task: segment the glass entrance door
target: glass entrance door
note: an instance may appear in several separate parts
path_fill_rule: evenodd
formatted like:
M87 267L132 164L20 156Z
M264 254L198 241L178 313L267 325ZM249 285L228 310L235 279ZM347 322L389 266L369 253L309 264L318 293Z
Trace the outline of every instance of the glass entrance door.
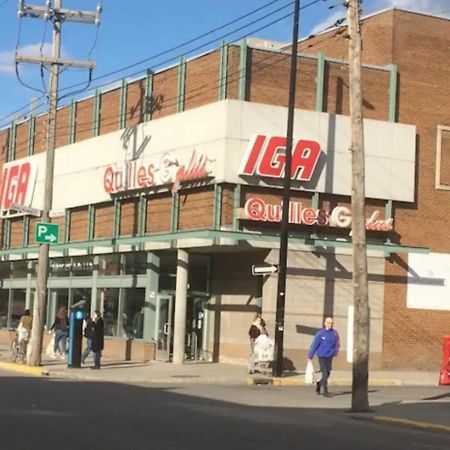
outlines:
M167 362L170 361L173 347L173 329L174 307L174 300L172 295L158 295L156 302L155 328L154 333L154 337L156 344L156 360Z

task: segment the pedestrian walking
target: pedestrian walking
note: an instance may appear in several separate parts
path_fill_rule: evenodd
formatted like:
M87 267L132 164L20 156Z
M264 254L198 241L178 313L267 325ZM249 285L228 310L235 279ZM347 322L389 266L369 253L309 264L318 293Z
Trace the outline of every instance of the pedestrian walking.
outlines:
M322 388L325 397L330 397L328 389L328 381L332 368L332 359L338 355L340 344L340 340L338 332L333 327L333 318L327 317L324 322L323 328L316 333L310 348L308 357L311 362L316 354L318 358L321 372L321 380L316 383L316 393L320 394Z
M92 350L92 340L94 333L93 321L89 315L87 315L84 321L83 326L83 334L86 339L86 347L82 355L82 364L85 364L85 362L88 356Z
M99 311L95 311L92 322L93 330L91 346L94 357L94 365L91 369L100 369L101 363L101 357L102 351L104 347L104 322Z
M69 322L66 309L67 308L61 307L58 312L54 322L51 328L51 330L55 332L53 351L52 357L55 358L58 352L60 341L62 346L61 353L62 359L65 359L67 351L67 340L69 333Z

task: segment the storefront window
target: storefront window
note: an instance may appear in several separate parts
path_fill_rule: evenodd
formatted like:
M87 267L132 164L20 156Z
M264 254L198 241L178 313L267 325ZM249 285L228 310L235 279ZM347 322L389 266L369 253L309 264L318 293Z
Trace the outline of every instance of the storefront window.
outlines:
M133 252L125 254L124 263L124 270L125 274L146 274L147 258L147 254L144 252Z
M7 327L8 311L8 304L9 290L7 289L0 289L0 328L4 328Z
M25 259L20 261L16 261L12 263L12 278L26 278L28 271L28 263Z
M9 262L0 262L0 279L6 279L10 278L11 272L11 263Z
M110 289L101 289L99 293L98 304L101 312L102 310L105 327L105 335L123 338L127 338L131 337L142 338L144 325L142 309L144 305L145 289L139 288L121 289L114 288Z
M16 289L11 292L13 292L11 310L10 312L11 316L11 327L16 328L20 321L20 319L23 314L25 310L26 290Z
M109 254L107 255L99 255L99 275L104 276L118 275L120 272L120 254Z

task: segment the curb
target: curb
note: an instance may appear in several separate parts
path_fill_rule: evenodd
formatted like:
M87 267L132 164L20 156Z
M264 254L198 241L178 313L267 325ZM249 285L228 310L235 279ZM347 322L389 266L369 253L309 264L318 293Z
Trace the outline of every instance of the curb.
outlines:
M372 419L373 422L387 423L389 424L418 429L430 431L442 432L450 434L450 426L432 423L401 418L396 417L382 416L374 416Z
M36 376L46 376L50 375L49 371L43 367L34 367L13 363L8 362L0 361L0 369L17 372L29 375Z
M270 384L276 386L313 386L307 383L301 378L293 378L285 377L281 378L277 377L247 377L247 385L253 385ZM407 385L400 380L396 379L373 379L369 381L369 387L375 387L402 386ZM351 386L353 381L349 378L350 379L340 379L330 380L329 386Z

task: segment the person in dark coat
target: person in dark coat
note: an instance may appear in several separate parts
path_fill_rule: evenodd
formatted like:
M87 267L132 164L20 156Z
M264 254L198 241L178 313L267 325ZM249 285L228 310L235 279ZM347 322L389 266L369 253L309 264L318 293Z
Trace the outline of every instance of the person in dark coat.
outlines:
M85 364L85 362L88 356L92 350L92 340L94 332L93 320L88 316L87 315L84 321L83 328L84 332L83 333L86 339L86 347L82 355L82 363Z
M93 329L92 338L92 349L94 356L94 364L93 369L100 369L101 355L102 351L104 347L104 324L103 320L99 311L95 311L93 318L92 325Z
M54 344L53 353L53 358L55 357L59 349L59 344L61 340L62 345L61 356L64 360L67 352L67 341L69 334L69 321L66 308L62 307L59 310L52 326L51 325L51 330L55 332Z

